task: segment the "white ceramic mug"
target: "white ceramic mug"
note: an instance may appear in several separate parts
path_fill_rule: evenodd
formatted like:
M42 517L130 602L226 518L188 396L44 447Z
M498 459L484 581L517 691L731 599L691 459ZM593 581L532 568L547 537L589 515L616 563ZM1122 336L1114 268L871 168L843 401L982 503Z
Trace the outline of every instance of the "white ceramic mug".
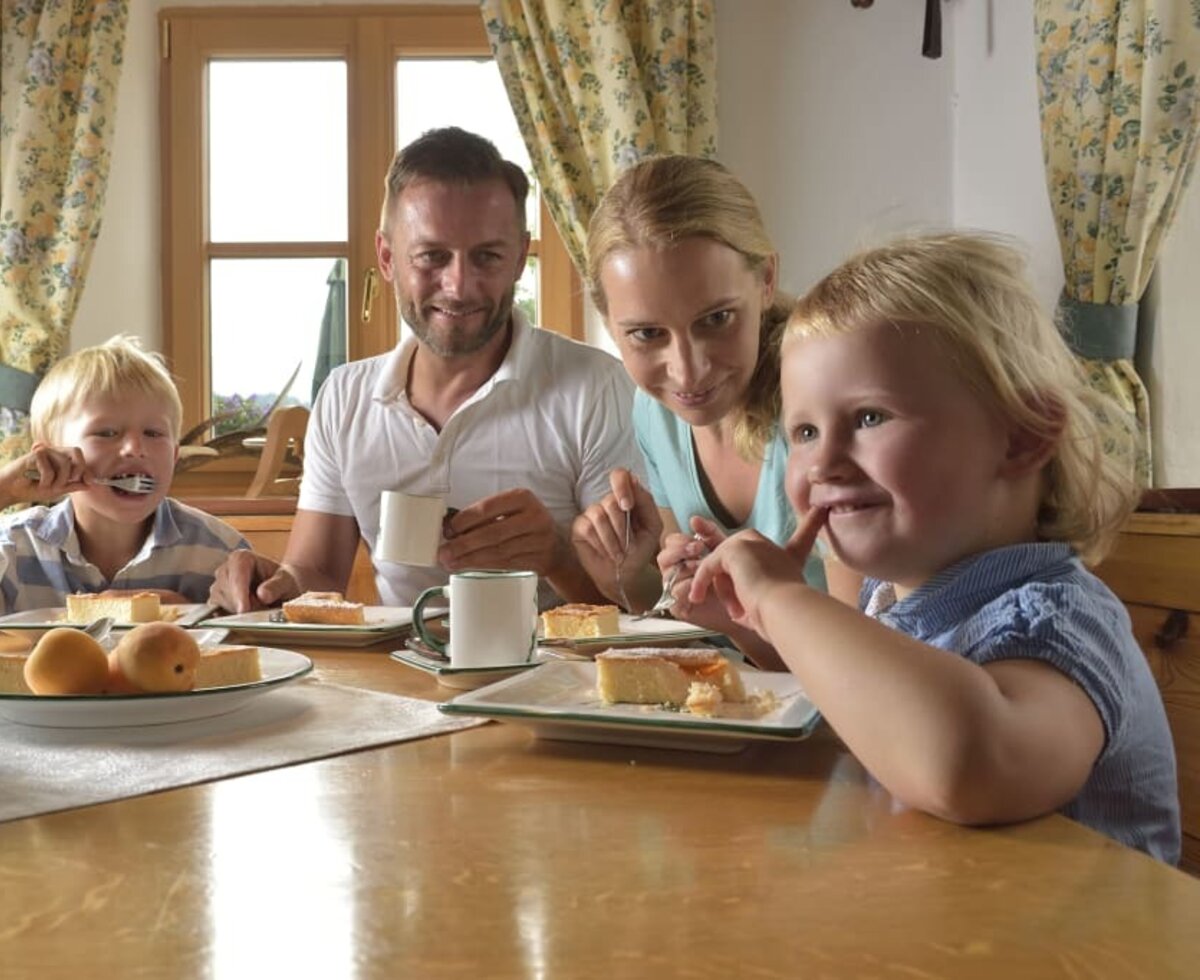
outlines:
M417 495L391 490L382 492L380 503L380 526L375 555L386 561L416 565L430 566L437 565L436 556L442 537L442 522L447 510L444 497Z
M422 641L439 652L447 653L452 667L483 667L527 662L535 652L539 614L537 605L538 575L531 571L495 571L479 570L451 574L449 585L427 589L419 597L413 608L413 624ZM423 610L428 601L441 596L448 600L450 638L447 646L426 630Z

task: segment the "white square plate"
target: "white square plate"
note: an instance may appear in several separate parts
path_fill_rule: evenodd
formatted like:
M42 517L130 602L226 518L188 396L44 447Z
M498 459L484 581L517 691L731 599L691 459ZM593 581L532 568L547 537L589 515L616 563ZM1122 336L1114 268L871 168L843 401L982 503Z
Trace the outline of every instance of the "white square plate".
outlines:
M539 737L721 752L739 751L751 740L797 741L810 735L820 719L818 710L806 697L793 674L742 669L741 678L748 693L771 691L780 703L772 711L757 719L709 718L657 706L602 703L596 692L596 668L593 662L556 661L459 696L438 707L446 713L480 716L526 725Z
M366 646L396 637L406 632L412 623L412 609L408 607L366 606L363 611L366 622L362 625L324 624L302 624L287 622L272 622L270 618L278 609L264 609L242 614L217 616L204 621L206 627L223 627L235 632L238 638L253 642L286 642L307 643L334 646Z

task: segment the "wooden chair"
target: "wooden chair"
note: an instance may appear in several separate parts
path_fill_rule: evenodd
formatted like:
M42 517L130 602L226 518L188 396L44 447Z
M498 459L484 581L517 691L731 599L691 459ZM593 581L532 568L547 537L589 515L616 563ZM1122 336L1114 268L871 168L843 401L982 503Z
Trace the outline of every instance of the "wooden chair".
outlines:
M1138 512L1132 516L1113 551L1095 571L1123 601L1131 617L1134 633L1147 657L1163 697L1176 751L1183 836L1181 869L1200 876L1200 513L1169 513ZM1163 494L1197 494L1193 491L1159 491Z
M309 410L301 406L276 407L268 419L265 442L256 472L245 494L246 498L297 494L299 486L299 477L280 477L290 449L293 458L303 460L304 439L309 418Z

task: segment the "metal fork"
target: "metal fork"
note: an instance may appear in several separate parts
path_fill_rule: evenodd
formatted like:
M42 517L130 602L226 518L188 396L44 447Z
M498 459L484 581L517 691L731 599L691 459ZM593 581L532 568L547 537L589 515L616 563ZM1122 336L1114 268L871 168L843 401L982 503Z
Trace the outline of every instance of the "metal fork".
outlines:
M676 600L672 592L673 587L685 562L681 561L672 567L664 581L663 590L659 598L652 607L633 617L635 623L668 611L674 605Z
M618 596L624 609L629 610L631 606L623 584L621 572L624 561L628 554L630 544L632 511L628 509L625 513L625 522L623 552L615 567Z
M151 477L139 474L118 478L93 478L90 483L114 487L132 493L143 494L153 493L156 488L156 481ZM24 474L25 478L36 483L40 480L40 473L36 470L27 470Z

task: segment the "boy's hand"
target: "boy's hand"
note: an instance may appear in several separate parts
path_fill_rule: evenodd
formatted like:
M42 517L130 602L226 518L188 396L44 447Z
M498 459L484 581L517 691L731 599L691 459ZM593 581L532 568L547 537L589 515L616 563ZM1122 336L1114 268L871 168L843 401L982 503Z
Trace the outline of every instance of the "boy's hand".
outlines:
M210 589L209 602L236 614L271 606L300 594L301 590L291 573L277 562L262 555L243 549L231 552L226 561L216 570L214 582Z
M740 532L719 545L714 552L702 561L692 581L689 600L694 603L703 602L712 588L734 623L753 630L766 639L760 612L762 602L775 584L804 584L804 564L827 517L826 508L810 510L790 540L781 548L754 530Z
M36 442L30 452L0 468L0 507L21 502L36 502L53 500L73 491L82 489L90 483L91 474L79 449L56 448ZM35 478L27 474L37 473Z

